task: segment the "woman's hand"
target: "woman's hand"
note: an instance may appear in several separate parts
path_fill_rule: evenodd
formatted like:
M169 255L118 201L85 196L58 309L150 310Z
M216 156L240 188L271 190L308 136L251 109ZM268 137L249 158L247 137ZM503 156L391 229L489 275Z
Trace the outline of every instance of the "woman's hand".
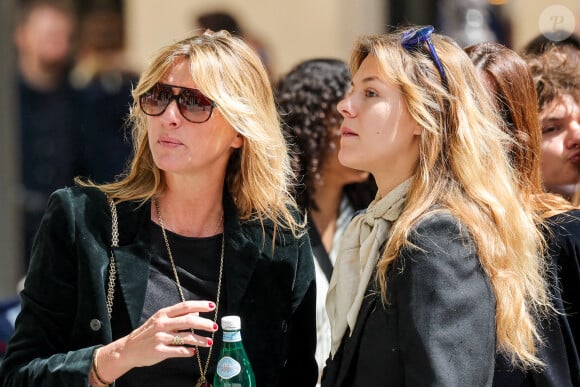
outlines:
M212 320L198 316L200 312L208 312L215 309L215 303L208 301L187 301L161 309L152 316L142 325L128 335L97 350L95 354L97 358L99 375L102 380L113 381L135 367L151 366L169 358L180 357L192 357L195 353L195 346L209 347L213 344L212 339L194 334L192 330L216 331L219 327Z

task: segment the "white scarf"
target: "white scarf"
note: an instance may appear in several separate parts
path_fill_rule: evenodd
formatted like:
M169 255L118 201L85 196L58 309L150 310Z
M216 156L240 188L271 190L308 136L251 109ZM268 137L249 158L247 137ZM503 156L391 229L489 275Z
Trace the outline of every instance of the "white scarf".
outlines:
M340 344L348 326L352 333L369 281L378 261L382 244L386 241L392 224L399 216L405 203L411 179L408 179L381 199L377 197L369 206L366 211L353 218L343 235L340 251L330 282L326 300L326 307L331 326L331 355L334 356Z

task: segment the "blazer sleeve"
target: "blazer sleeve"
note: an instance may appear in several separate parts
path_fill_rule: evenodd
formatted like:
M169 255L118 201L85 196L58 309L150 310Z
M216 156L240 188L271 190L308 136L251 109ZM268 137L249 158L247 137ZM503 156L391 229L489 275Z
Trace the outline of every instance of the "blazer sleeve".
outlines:
M59 386L70 385L79 386L88 385L88 375L93 353L95 347L71 348L70 339L77 303L77 271L75 263L73 240L75 233L74 224L71 220L72 216L72 202L67 199L69 191L61 190L51 196L33 247L32 257L24 288L21 294L22 310L16 322L15 332L10 342L0 373L0 385L5 386Z
M399 310L399 333L406 384L416 386L484 386L492 383L495 347L495 300L490 283L480 264L473 244L468 234L450 214L438 213L423 220L412 230L409 239L411 246L404 248L398 261L393 279L394 294Z

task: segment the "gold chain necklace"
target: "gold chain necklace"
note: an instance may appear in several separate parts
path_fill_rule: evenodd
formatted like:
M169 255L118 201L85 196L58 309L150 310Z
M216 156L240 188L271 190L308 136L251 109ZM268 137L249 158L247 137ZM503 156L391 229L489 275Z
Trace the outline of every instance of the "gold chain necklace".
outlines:
M182 303L185 302L185 298L174 261L163 221L161 215L159 204L157 199L153 199L157 217L161 227L164 240L174 275ZM197 345L196 347L196 357L200 373L200 377L194 386L199 387L212 386L206 379L206 374L212 353L213 345L209 347L208 354L204 367L202 367L200 353ZM223 269L225 237L225 229L222 238L220 260L220 265L217 290L215 314L214 315L214 323L217 323L217 319L219 307ZM223 222L223 213L218 227L218 231ZM212 332L211 337L213 343L215 332ZM191 329L193 335L195 330Z

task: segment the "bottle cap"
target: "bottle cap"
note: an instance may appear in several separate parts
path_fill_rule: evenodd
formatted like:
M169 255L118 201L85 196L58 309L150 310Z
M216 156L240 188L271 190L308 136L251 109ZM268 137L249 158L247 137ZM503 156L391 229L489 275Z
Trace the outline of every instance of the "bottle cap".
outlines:
M239 316L231 315L233 316L226 316L222 317L221 321L222 329L227 330L240 330L241 328L241 320Z

